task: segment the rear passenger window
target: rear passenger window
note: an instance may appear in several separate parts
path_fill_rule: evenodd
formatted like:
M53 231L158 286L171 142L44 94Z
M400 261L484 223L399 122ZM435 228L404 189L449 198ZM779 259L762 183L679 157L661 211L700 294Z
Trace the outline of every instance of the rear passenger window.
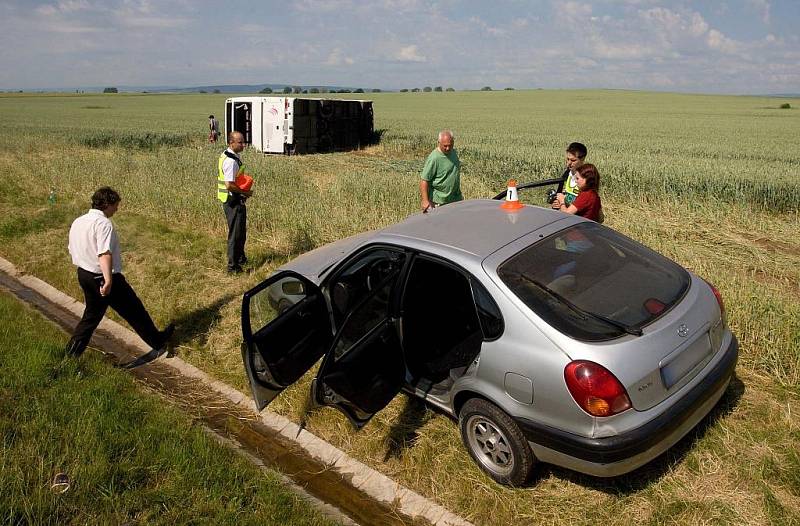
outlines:
M483 339L488 341L498 339L503 331L504 327L503 320L499 308L489 293L474 277L471 281L473 297L475 303L480 324L483 335Z

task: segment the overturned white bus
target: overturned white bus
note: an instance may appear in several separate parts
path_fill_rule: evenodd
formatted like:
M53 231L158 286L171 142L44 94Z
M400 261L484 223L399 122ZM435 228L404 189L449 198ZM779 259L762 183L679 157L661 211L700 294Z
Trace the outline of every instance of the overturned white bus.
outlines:
M226 100L225 117L225 138L231 131L239 131L244 135L245 143L265 153L299 154L358 149L372 142L374 137L372 101L284 97L256 97L232 97Z

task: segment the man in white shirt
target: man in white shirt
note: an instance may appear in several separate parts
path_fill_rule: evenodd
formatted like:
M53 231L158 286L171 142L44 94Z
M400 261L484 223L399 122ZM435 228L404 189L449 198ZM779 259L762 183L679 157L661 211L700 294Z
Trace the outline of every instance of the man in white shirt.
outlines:
M92 195L92 209L72 223L69 234L69 251L73 262L77 268L77 277L85 297L85 310L66 348L66 354L80 357L88 344L94 331L99 324L109 306L121 316L148 345L162 351L175 329L172 323L163 331L158 330L142 303L122 274L122 264L118 237L110 219L118 210L121 199L118 193L109 187L102 187Z

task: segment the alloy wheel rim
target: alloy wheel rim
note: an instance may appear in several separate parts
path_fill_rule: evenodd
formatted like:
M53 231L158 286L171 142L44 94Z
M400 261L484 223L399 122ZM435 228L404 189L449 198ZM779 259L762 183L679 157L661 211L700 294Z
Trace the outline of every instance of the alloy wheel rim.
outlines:
M467 438L470 449L481 464L492 472L501 475L508 475L514 468L514 456L509 441L503 432L491 421L480 415L474 415L467 421Z

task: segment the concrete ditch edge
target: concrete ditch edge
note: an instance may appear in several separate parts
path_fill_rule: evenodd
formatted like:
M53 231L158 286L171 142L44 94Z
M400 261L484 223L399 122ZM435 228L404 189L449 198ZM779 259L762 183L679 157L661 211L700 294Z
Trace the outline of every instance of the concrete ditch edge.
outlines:
M443 507L394 481L388 477L355 459L351 458L347 454L291 421L267 410L258 414L251 398L226 384L210 377L199 369L177 357L157 359L184 376L192 378L206 385L236 405L257 414L263 424L293 441L313 458L330 466L342 475L351 479L353 484L375 500L394 506L403 514L414 519L423 519L435 525L448 526L473 526L469 522ZM83 304L35 276L18 271L12 263L0 256L0 270L54 303L80 317L85 309ZM105 317L99 327L145 354L151 350L133 331Z

